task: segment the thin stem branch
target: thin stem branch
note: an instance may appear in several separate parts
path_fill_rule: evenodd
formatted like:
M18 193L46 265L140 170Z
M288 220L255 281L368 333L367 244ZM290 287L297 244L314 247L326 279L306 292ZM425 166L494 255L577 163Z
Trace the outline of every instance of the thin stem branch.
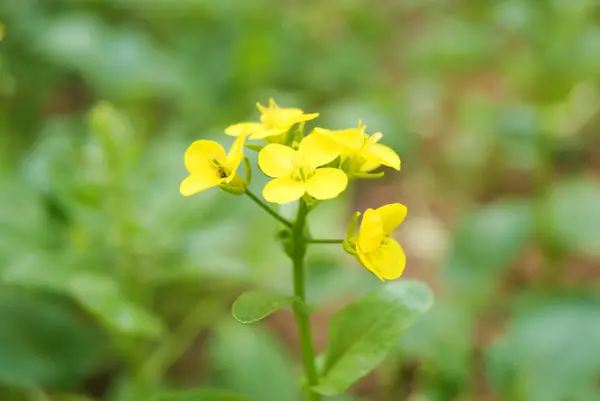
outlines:
M39 388L35 388L28 392L27 396L29 400L34 401L50 401L50 400L49 396L45 393L43 389Z
M564 265L561 261L562 255L562 250L558 248L552 238L552 235L556 230L552 216L552 206L548 201L547 196L554 182L554 163L552 159L553 137L547 133L539 133L537 141L537 156L534 174L534 199L533 218L535 239L541 252L542 258L542 278L538 285L548 286L552 286L556 285L564 269Z
M146 360L142 368L142 372L150 380L155 381L186 351L201 331L209 327L217 315L222 312L221 308L204 299L200 299L197 303L180 323L156 348L149 356Z
M294 291L294 295L302 301L302 305L296 306L294 309L300 342L303 366L308 386L307 395L309 401L319 401L322 399L320 394L314 392L311 388L317 385L319 380L315 361L315 353L310 324L309 316L304 306L306 303L306 296L304 262L307 242L304 234L308 210L306 204L302 201L300 201L297 217L292 232L293 250L290 255L293 261Z
M342 239L307 239L306 242L310 244L341 244L345 241Z
M258 197L253 193L250 190L246 189L245 194L251 199L260 207L273 217L286 226L286 227L291 228L293 227L293 224L275 211L269 206L266 204Z

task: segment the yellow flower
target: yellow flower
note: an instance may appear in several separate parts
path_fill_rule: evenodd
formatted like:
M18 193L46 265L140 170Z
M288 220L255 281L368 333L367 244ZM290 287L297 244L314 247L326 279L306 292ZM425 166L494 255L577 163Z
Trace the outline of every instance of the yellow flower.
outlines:
M185 196L189 196L215 186L228 187L233 186L233 181L237 177L236 172L243 159L243 148L245 137L240 137L235 140L228 154L219 143L209 140L199 140L192 143L186 151L184 157L185 166L190 175L183 180L180 187L181 194Z
M399 226L406 217L407 209L404 205L397 203L383 206L377 209L369 209L365 211L360 226L358 235L347 240L355 251L358 260L369 270L382 280L392 280L398 278L404 270L406 262L406 256L400 244L391 237L392 232Z
M225 133L232 136L244 136L249 135L249 139L263 139L285 134L294 124L314 119L318 117L318 113L305 114L300 108L280 108L273 99L270 99L268 108L257 103L257 107L261 114L260 123L253 122L237 123L226 128Z
M225 130L226 134L231 136L238 137L242 136L245 137L249 135L262 129L262 124L254 122L242 122L244 123L239 123L228 126Z
M360 120L358 126L359 127L341 130L330 130L316 127L312 134L318 135L324 140L328 140L332 144L337 144L341 149L343 167L350 173L367 173L383 165L399 170L401 163L399 156L390 148L379 143L383 135L378 132L370 136L365 133L366 127Z
M300 198L306 193L315 198L321 200L335 198L347 188L348 178L344 172L335 168L317 168L329 163L339 155L339 151L334 148L322 147L320 138L310 135L301 140L298 151L280 144L269 144L260 151L258 158L259 167L267 176L275 178L264 187L263 196L267 201L280 204L291 202Z

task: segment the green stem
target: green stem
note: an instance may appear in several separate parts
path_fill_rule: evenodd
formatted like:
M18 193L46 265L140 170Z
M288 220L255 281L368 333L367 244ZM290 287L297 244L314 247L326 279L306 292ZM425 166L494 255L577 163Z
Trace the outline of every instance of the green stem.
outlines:
M341 244L345 241L341 239L307 239L306 242L312 244Z
M294 309L297 325L301 349L302 360L308 387L307 393L309 401L321 401L321 396L317 393L310 389L317 385L319 380L315 361L315 353L310 324L309 316L304 305L306 305L306 296L305 279L304 262L306 251L306 240L304 234L306 226L306 218L308 213L308 209L305 203L301 200L299 205L297 217L292 232L292 240L293 246L291 255L293 262L294 290L294 294L297 299L301 300L302 305L297 305Z
M165 338L147 358L141 370L146 379L156 382L167 370L190 346L197 337L204 329L208 328L222 310L219 306L205 299L200 299L188 314L173 331L170 335Z
M39 388L32 389L34 390L29 391L27 395L29 400L34 401L50 401L50 399L48 395L43 390Z
M253 193L250 190L246 189L245 194L251 199L260 207L268 213L287 227L292 229L293 224L275 211L261 200Z
M534 206L533 211L534 233L536 241L540 249L542 257L542 270L541 279L538 285L543 286L552 286L556 285L560 278L564 266L561 262L562 251L556 245L553 239L553 234L555 230L552 212L552 206L547 199L547 195L551 188L554 182L554 164L552 159L553 137L547 133L542 133L538 136L537 149L537 161L534 172Z

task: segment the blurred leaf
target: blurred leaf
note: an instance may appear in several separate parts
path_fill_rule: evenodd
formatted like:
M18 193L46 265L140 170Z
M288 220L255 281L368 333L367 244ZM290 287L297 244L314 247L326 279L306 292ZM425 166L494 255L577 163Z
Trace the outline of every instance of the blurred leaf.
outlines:
M588 179L581 179L572 181L562 182L555 185L547 200L549 209L552 213L553 227L552 235L556 241L570 249L597 257L600 257L600 211L600 182Z
M78 394L54 394L50 397L50 401L94 401L94 399L84 395Z
M276 292L262 291L248 291L240 296L233 305L233 315L239 322L247 324L256 322L261 320L275 312L290 305L294 298Z
M404 357L420 361L426 368L423 372L423 377L431 377L442 378L457 385L459 391L469 383L471 373L470 369L471 347L473 343L473 330L474 318L460 305L447 299L437 301L432 309L410 327L402 337L400 341Z
M462 216L453 234L454 242L444 264L445 275L450 285L460 298L475 306L490 295L490 291L496 280L525 246L532 236L532 210L529 202L516 200L501 202L487 206Z
M536 146L539 142L538 136L541 135L541 127L540 118L534 107L530 105L526 106L521 105L502 108L498 110L496 116L491 116L486 121L486 125L489 126L489 120L495 121L494 128L494 132L499 140L499 144L506 150L506 158L508 163L512 166L528 170L532 169L534 165L537 152Z
M214 367L212 384L220 388L225 388L245 394L257 400L264 401L298 400L298 382L293 360L284 350L279 341L268 333L255 326L246 326L227 321L217 327L211 349L212 360L210 364Z
M15 179L8 177L0 176L0 278L5 267L16 259L25 257L45 244L46 237L44 230L38 229L47 225L41 201L37 193L24 186Z
M118 286L111 278L97 274L90 273L72 277L69 283L69 290L71 294L83 307L96 316L109 329L120 335L130 335L156 338L163 332L164 328L160 320L145 309L127 299Z
M42 252L29 252L13 259L10 263L5 266L3 272L0 268L0 280L5 283L17 286L32 288L36 288L58 292L65 292L67 286L69 281L74 275L74 268L73 263L68 261L66 256L60 255L56 255Z
M359 379L368 373L384 360L389 351L397 342L402 333L422 314L430 308L433 302L433 294L425 284L414 281L402 281L387 284L377 291L369 294L346 306L333 317L330 324L329 341L324 360L321 379L316 390L325 395L335 395L343 392Z
M157 397L155 401L254 401L254 399L245 395L240 394L226 390L208 389L201 389L199 390L193 390L165 395Z
M36 297L31 294L9 292L7 287L3 287L0 296L0 382L13 386L28 388L38 386L56 386L71 385L90 373L97 363L102 352L99 333L87 324L63 303L51 298Z
M90 127L92 131L101 144L103 153L108 159L110 164L120 164L124 155L128 153L131 149L134 135L133 128L127 119L123 116L110 104L106 102L98 102L90 112L89 121Z
M587 400L592 395L598 395L597 379L600 374L600 304L595 302L572 300L561 300L553 296L534 308L522 308L516 318L512 321L506 334L495 343L487 352L489 377L502 396L531 401Z

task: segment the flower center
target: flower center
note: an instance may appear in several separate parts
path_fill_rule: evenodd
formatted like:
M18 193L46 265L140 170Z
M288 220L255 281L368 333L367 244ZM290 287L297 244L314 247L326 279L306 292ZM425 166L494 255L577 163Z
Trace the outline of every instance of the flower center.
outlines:
M305 161L301 159L294 161L294 170L292 174L292 179L296 181L305 182L309 179L315 174L315 170L304 162Z
M262 115L261 117L261 121L265 127L265 128L270 129L275 129L283 125L283 121L282 117L278 111L276 110L269 110L269 111Z
M223 165L216 159L212 159L210 162L211 166L213 167L215 171L221 179L225 179L225 178L229 177L230 173L227 168Z
M342 168L346 171L351 173L361 171L362 167L369 161L359 152L354 152L352 155L346 156L342 164Z

